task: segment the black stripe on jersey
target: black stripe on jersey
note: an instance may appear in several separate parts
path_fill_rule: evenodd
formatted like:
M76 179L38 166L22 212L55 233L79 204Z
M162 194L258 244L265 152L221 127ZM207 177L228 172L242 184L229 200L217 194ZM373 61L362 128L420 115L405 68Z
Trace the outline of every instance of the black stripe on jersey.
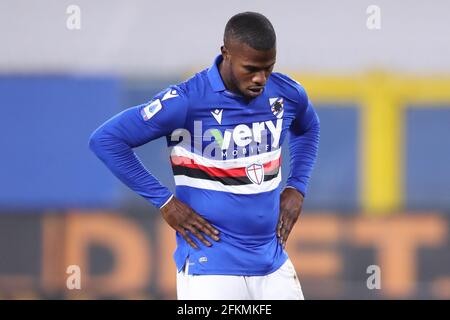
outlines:
M206 172L200 169L196 168L191 168L183 166L172 166L174 176L179 175L183 175L194 178L209 180L216 181L220 182L225 185L241 185L254 184L247 176L235 177L219 177L210 175ZM279 170L275 170L277 171L273 174L267 175L264 176L264 181L268 181L273 179L278 176Z

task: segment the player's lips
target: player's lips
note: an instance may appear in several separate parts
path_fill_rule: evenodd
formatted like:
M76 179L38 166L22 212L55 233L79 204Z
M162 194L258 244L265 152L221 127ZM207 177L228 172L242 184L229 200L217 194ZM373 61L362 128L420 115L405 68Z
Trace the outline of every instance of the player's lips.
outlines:
M248 88L248 92L249 92L251 96L257 96L261 94L264 88L264 86L260 86L256 87L252 87Z

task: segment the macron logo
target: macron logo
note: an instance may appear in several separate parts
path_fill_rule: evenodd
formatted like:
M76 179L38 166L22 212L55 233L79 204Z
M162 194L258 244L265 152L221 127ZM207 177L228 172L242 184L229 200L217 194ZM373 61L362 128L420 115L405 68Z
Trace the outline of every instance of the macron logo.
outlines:
M171 89L173 90L170 90L166 92L161 100L162 101L163 101L176 97L178 97L178 94L176 90L175 89Z
M222 116L223 109L216 109L213 111L211 111L211 113L215 119L219 124L221 124Z

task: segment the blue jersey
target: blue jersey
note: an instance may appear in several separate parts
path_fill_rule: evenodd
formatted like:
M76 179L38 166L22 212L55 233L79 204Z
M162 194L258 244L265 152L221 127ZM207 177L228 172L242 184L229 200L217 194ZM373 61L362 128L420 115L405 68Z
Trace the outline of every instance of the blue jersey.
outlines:
M158 94L148 103L125 110L109 120L94 132L90 140L90 147L121 181L159 208L170 200L172 193L147 171L132 149L160 137L166 137L168 145L171 149L170 158L176 186L176 197L188 205L220 231L220 241L216 242L209 239L213 246L208 247L196 239L199 249L194 249L176 232L177 247L174 257L179 271L189 257L189 274L256 275L266 275L278 269L287 259L287 254L277 239L276 230L279 214L281 183L281 147L284 140L288 135L290 152L290 174L286 184L305 195L308 183L317 154L319 138L319 120L303 88L299 83L280 73L271 73L262 94L252 100L226 90L218 69L222 57L218 56L212 66L179 85L172 86Z

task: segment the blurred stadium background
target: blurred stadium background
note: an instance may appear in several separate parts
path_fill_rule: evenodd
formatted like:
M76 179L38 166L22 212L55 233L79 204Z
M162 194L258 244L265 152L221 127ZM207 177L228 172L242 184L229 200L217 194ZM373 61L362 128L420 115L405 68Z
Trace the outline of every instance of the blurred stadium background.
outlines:
M438 0L429 3L416 1L248 1L137 1L49 1L1 0L0 5L0 299L95 299L110 298L133 299L175 299L175 268L171 258L174 247L174 234L163 222L154 208L120 184L88 149L88 138L92 131L108 118L127 107L145 102L169 84L180 82L196 71L209 66L218 53L226 20L235 13L248 10L262 12L273 22L278 36L278 60L276 70L292 75L305 86L318 111L322 126L320 151L302 216L290 239L288 250L300 276L305 296L311 299L450 299L450 92L450 1ZM163 183L174 189L164 141L159 140L137 149L145 164ZM368 5L377 4L381 10L381 30L369 30L366 25ZM82 290L67 290L68 265L80 265ZM381 266L381 290L369 290L366 285L369 265ZM69 30L66 26L70 4L80 7L81 30Z

